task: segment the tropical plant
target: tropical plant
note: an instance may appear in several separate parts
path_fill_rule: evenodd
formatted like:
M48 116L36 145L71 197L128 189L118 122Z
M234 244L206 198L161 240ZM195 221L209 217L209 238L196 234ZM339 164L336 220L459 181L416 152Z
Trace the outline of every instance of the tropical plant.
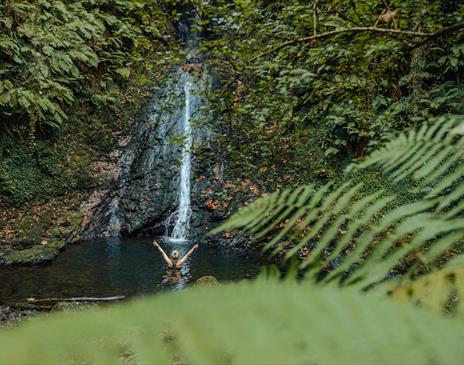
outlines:
M401 184L406 179L412 179L422 193L416 202L401 204L395 201L395 196L379 191L367 194L362 192L363 184L355 184L350 180L339 186L329 183L320 188L310 185L276 192L269 196L261 198L238 212L216 230L239 230L253 239L266 241L265 249L273 249L273 253L284 252L286 260L302 254L304 258L299 268L306 270L304 274L322 284L337 282L343 286L355 286L368 290L390 279L403 279L415 280L431 270L439 268L464 237L463 202L464 191L463 176L463 126L461 117L437 119L417 130L402 134L368 157L358 168L379 165L385 172L385 178ZM455 267L435 276L440 278L453 273L455 283L462 283L462 271ZM462 295L455 299L463 302Z
M0 364L46 363L91 363L224 364L390 364L394 363L409 364L425 363L444 364L458 364L464 356L464 349L462 345L463 325L404 304L393 303L367 295L363 296L349 290L341 291L335 288L318 288L307 283L300 285L294 282L282 283L260 279L254 282L244 282L216 287L191 289L178 294L172 293L105 308L76 313L55 314L49 317L35 319L13 330L0 330L2 349Z
M259 179L268 182L267 189L274 190L280 185L289 186L331 177L339 171L345 159L364 156L388 139L390 134L417 126L432 117L449 113L462 114L462 59L464 6L454 1L375 1L367 0L345 1L265 1L256 0L243 2L215 1L198 1L199 12L210 18L207 37L203 44L210 54L211 63L225 82L221 92L212 96L220 129L228 131L220 147L230 161L230 171L239 176L254 177L256 170L265 171ZM390 8L398 10L397 25L376 24L376 18ZM453 25L452 32L442 31Z
M104 158L115 142L115 135L127 128L145 97L150 84L157 82L181 56L175 34L174 22L178 16L170 14L177 2L144 0L80 0L76 1L22 0L7 0L0 3L0 206L18 206L28 202L47 202L50 197L82 191L98 182L91 167L95 160Z
M392 298L404 301L409 301L442 313L452 313L464 318L464 279L464 261L462 255L460 257L450 260L443 269L432 272L413 281L406 281L392 288L388 293Z
M64 128L70 112L79 115L84 108L88 113L95 109L115 102L119 97L120 88L129 79L156 65L168 45L175 50L171 26L164 7L152 1L116 1L96 0L58 1L38 0L34 1L10 0L0 4L0 29L2 36L0 43L0 115L2 119L1 131L24 137L46 136Z

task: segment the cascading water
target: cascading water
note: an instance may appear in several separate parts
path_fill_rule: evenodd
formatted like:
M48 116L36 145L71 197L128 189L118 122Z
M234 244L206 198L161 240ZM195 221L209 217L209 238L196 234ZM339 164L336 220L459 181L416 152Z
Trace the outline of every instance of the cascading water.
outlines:
M95 193L86 205L89 218L80 233L82 239L92 239L97 237L141 235L164 236L173 241L182 242L197 236L209 228L210 212L206 210L200 192L204 190L211 176L212 168L209 160L195 158L192 148L199 152L199 156L204 156L209 151L214 140L210 124L212 116L205 106L208 100L202 96L213 87L213 77L202 63L202 58L196 45L198 36L189 25L191 21L199 22L201 18L190 19L190 12L185 12L184 17L178 25L180 40L185 47L187 62L176 70L171 70L164 83L157 83L151 86L152 95L150 99L135 117L134 127L129 136L122 136L111 156L111 184L109 190ZM181 135L181 143L176 143Z
M172 241L182 242L196 236L208 227L201 214L208 215L198 193L203 190L211 170L210 162L202 162L193 156L192 147L198 148L202 156L210 147L212 133L209 124L211 116L207 108L202 108L208 102L203 96L212 86L212 77L204 66L196 48L196 34L190 31L188 25L181 26L181 40L185 43L188 62L168 74L165 82L151 86L153 95L136 117L136 126L129 136L121 139L114 153L114 180L110 189L89 202L89 222L83 229L80 236L86 239L110 235L126 236L143 233L158 236L163 235ZM196 179L195 173L204 179Z
M184 85L184 95L185 101L184 105L183 128L183 136L182 157L180 169L178 200L178 205L177 209L173 214L168 221L170 221L174 218L176 219L170 238L177 241L183 241L187 239L188 235L189 222L191 214L191 156L191 150L193 141L191 119L192 114L191 107L191 101L192 81L190 76L187 72L183 72L181 79Z
M92 217L80 236L86 239L104 236L119 235L127 236L139 231L148 232L153 235L163 235L172 240L180 242L185 241L196 235L198 231L200 218L197 214L202 214L202 206L197 194L201 190L200 185L206 183L202 180L197 180L194 175L208 176L210 166L200 165L193 155L193 146L198 146L202 152L213 140L209 124L210 116L207 108L203 107L207 101L202 96L211 86L211 75L198 63L191 63L183 66L171 74L167 81L155 90L151 101L141 113L136 127L128 140L122 142L115 175L117 179L113 188L103 195L100 201L92 207Z

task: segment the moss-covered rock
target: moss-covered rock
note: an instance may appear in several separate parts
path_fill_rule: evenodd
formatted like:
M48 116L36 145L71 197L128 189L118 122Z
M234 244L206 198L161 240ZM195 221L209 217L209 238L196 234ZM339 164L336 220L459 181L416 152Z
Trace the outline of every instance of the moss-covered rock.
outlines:
M25 265L33 265L46 263L51 261L56 258L60 251L59 248L50 247L43 245L39 245L23 250L18 250L8 249L0 253L0 266Z
M212 275L208 275L206 276L200 277L200 278L196 280L195 285L198 286L202 286L207 285L209 286L214 285L212 286L220 285L219 281L213 276Z
M0 266L15 265L19 266L41 264L52 260L64 249L67 244L77 242L79 238L78 233L83 215L80 209L80 203L86 196L82 194L52 199L45 204L31 205L0 211L0 219L2 223L0 230Z

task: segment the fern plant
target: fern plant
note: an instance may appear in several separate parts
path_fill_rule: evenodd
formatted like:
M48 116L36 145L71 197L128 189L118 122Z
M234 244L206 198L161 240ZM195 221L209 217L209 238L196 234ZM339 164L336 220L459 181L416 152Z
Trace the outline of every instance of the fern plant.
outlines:
M155 49L159 56L165 53L168 42L175 51L175 44L169 41L172 30L164 5L150 1L116 1L108 5L108 1L57 1L41 0L31 1L17 0L0 4L0 76L0 115L5 122L2 127L12 133L20 134L25 128L32 137L36 130L57 131L66 125L69 111L77 107L85 107L89 113L97 107L115 102L120 86L125 85L130 76L141 74L157 64L153 56Z
M459 216L464 208L462 200L464 193L464 185L462 181L464 174L463 162L464 132L463 117L441 117L433 121L431 125L426 124L419 129L402 134L397 138L388 143L385 147L373 153L360 167L366 167L376 165L382 168L389 177L396 183L402 183L406 178L411 178L420 183L419 188L426 192L424 199L439 199L438 211L444 212L446 216L450 218Z
M442 269L421 277L414 281L409 281L392 288L388 293L392 298L404 301L413 302L421 306L432 309L439 312L450 312L455 314L464 319L464 261L462 256L451 260Z
M1 355L0 363L11 364L39 363L144 364L299 364L416 364L420 363L459 364L464 356L462 338L464 331L463 325L410 306L378 299L372 296L363 297L349 290L341 291L335 288L319 288L313 285L259 280L213 287L201 287L105 308L77 313L66 313L35 319L12 330L0 330Z
M239 211L214 232L229 230L238 230L252 239L266 242L265 249L272 249L274 254L284 252L287 260L303 252L305 257L300 266L307 276L323 284L336 282L344 286L357 286L364 289L369 289L389 279L402 277L412 279L439 266L440 261L464 236L463 204L460 200L464 193L462 157L462 147L464 143L461 117L439 118L416 131L401 135L370 156L359 167L380 166L388 179L400 183L407 179L413 179L424 193L418 201L405 204L393 204L395 197L382 191L366 194L361 193L363 185L348 181L338 187L328 183L320 188L310 185L274 193L255 202Z

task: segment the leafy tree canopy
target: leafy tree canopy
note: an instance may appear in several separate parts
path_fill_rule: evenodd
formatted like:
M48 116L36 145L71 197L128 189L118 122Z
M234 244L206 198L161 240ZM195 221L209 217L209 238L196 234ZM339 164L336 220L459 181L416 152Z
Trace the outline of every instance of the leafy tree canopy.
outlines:
M338 171L337 163L347 158L361 157L398 131L416 127L431 117L449 113L460 114L464 112L461 101L463 97L464 6L455 1L367 1L303 1L229 1L198 2L198 9L207 20L203 27L207 35L203 45L210 56L210 61L224 80L224 89L213 97L219 118L220 128L230 132L222 147L236 163L238 173L250 175L260 169L273 187L333 176L330 171ZM390 10L396 12L394 22L387 24L376 20ZM286 175L292 176L288 183L280 178Z

